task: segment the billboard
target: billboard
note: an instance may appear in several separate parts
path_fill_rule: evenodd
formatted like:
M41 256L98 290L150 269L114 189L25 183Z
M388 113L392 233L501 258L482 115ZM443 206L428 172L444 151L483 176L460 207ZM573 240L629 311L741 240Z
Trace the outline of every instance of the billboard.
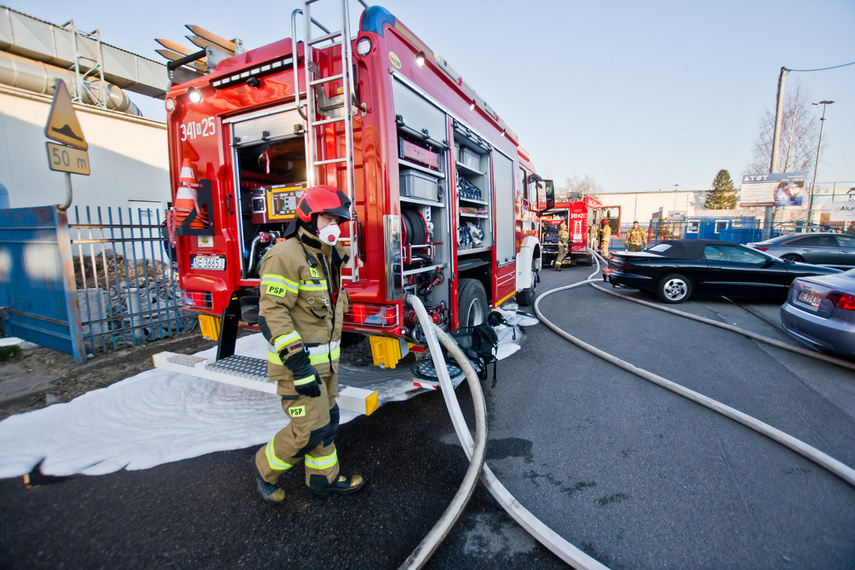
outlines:
M833 201L831 204L831 209L829 221L834 222L855 222L855 200L850 201Z
M806 205L806 198L804 190L805 182L805 172L798 173L783 173L748 175L743 175L740 197L740 206L778 206L785 207Z

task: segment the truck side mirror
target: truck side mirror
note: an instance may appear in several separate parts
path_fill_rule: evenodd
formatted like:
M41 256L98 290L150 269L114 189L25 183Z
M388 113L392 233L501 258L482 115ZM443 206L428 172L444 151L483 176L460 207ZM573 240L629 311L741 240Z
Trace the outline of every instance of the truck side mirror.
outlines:
M546 206L539 214L539 215L546 211L551 209L555 207L555 202L554 185L553 180L543 180L546 188Z

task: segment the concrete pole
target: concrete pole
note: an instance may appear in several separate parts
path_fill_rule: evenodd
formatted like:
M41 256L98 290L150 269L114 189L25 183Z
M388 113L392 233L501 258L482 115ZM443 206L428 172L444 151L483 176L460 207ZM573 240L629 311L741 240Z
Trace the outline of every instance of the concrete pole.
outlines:
M775 121L773 133L772 150L770 164L770 174L777 173L777 167L779 148L779 141L781 126L785 78L787 69L782 67L779 74ZM764 214L764 225L762 233L762 239L768 239L771 235L771 227L774 220L774 206L766 206Z

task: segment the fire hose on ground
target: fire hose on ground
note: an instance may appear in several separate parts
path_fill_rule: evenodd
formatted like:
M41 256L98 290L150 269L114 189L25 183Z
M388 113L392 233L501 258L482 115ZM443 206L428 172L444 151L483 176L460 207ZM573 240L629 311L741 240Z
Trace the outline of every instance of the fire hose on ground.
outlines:
M575 568L603 570L607 568L564 539L544 524L518 502L498 480L485 463L487 434L486 421L486 406L478 377L471 364L454 339L435 325L418 297L410 294L405 300L414 310L426 333L427 341L441 387L442 394L458 438L471 464L458 491L441 518L400 568L421 568L439 546L463 511L475 488L479 474L486 487L507 513L537 540L564 561ZM464 372L472 394L476 415L476 429L474 441L462 413L440 348L441 343Z
M588 284L593 285L600 265L597 259L597 268L588 279L569 285L550 290L541 295L535 302L534 309L539 319L558 335L586 351L637 376L701 405L735 421L796 452L840 478L850 485L855 486L855 469L796 438L755 418L724 404L643 369L637 367L589 344L557 327L540 312L539 305L544 298L555 293ZM639 300L621 296L626 299L674 314L726 329L782 349L848 368L852 368L852 364L843 360L813 352L762 336L747 330ZM594 288L614 295L614 293L596 286Z

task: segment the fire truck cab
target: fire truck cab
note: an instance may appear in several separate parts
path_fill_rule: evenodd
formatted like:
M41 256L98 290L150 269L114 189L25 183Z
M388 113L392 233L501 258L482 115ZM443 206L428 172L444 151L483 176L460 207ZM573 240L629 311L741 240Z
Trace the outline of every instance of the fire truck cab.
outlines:
M292 15L292 37L241 54L239 49L218 59L207 52L207 67L190 56L169 63L172 81L167 97L169 149L173 193L176 204L183 184L195 190L190 214L175 213L171 219L180 277L189 310L198 312L204 329L220 338L219 358L231 356L238 324L252 325L257 317L260 260L293 220L297 201L307 187L325 183L344 190L352 200L352 220L343 226L342 240L355 262L342 275L350 304L343 330L387 338L394 346L402 339L418 343L424 336L413 312L403 301L409 293L422 299L433 321L448 330L479 324L493 308L515 297L521 304L532 304L542 263L538 203L552 200L552 182L541 179L513 131L453 68L388 11L375 5L362 12L358 32L352 36L344 16L343 31L317 33L308 2ZM304 21L302 39L296 39L299 17Z

